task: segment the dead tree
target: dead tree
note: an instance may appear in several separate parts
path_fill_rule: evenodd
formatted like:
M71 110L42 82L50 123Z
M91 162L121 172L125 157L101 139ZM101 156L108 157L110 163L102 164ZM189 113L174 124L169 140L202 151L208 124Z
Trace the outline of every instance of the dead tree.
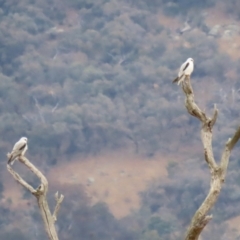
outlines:
M218 110L215 104L214 109L213 116L209 117L199 108L194 99L194 95L193 90L191 84L190 77L186 77L185 81L182 84L182 88L185 95L185 105L187 110L189 114L195 117L200 121L202 125L201 130L201 138L203 146L205 160L208 165L210 171L211 177L210 187L209 192L205 199L194 215L188 228L185 236L185 240L197 240L201 233L204 228L212 218L212 215L207 215L216 202L219 196L222 186L224 182L231 152L235 145L238 141L240 137L240 126L236 131L231 138L229 138L224 147L220 162L218 165L216 162L213 153L212 145L212 141L213 127L217 119L218 115Z
M10 172L14 179L30 192L30 193L36 197L39 209L44 223L45 229L49 238L49 240L58 240L58 237L57 232L55 226L55 222L57 221L57 217L60 206L64 198L62 194L59 196L57 191L55 195L56 203L56 205L53 214L51 212L48 205L47 198L48 186L48 182L45 176L24 156L20 156L19 161L25 165L28 168L39 178L41 182L38 188L36 189L24 180L19 174L15 172L9 164L7 166L8 171Z

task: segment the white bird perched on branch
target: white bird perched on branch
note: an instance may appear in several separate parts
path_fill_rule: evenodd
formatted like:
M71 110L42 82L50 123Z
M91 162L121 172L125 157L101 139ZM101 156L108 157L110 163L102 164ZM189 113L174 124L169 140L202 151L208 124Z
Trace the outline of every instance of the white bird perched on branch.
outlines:
M24 155L28 148L27 143L28 139L25 137L24 137L20 138L20 139L17 143L16 142L13 148L12 152L7 154L8 160L8 164L9 164L13 165L14 161L19 157Z
M190 76L192 73L194 69L194 60L192 58L188 58L181 66L179 71L178 76L177 78L173 80L173 83L177 82L178 85L182 82L184 81L186 76Z

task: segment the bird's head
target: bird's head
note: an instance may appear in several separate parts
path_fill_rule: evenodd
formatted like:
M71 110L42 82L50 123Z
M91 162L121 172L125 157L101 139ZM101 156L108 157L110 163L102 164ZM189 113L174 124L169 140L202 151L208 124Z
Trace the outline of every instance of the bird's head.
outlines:
M27 143L28 140L27 137L22 137L21 140Z
M192 62L194 62L193 58L188 58L187 61Z

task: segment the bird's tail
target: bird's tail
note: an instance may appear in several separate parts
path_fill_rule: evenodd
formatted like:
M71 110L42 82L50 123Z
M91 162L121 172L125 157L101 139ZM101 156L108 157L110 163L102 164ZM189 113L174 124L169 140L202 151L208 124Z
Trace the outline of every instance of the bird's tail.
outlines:
M7 153L8 160L8 164L10 164L12 160L12 154L11 153Z
M177 78L172 81L172 83L178 82L179 78L178 76Z
M177 85L178 84L179 86L181 82L182 83L185 79L185 75L183 73L178 79Z

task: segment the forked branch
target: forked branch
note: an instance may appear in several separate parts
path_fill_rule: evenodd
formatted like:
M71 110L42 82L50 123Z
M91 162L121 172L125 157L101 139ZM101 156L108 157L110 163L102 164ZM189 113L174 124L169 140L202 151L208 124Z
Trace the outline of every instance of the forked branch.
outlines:
M64 195L61 194L59 197L58 192L56 192L55 195L56 205L54 210L53 217L54 221L57 221L57 216L60 209L60 206L64 198Z
M48 182L46 178L26 157L20 155L19 160L19 161L25 165L28 168L39 178L41 183L37 189L35 189L28 183L17 173L16 173L8 163L7 168L8 170L15 180L19 183L29 191L36 197L42 218L43 218L45 229L50 240L58 240L58 237L56 229L54 223L55 223L57 219L57 215L60 208L60 206L64 198L65 197L61 194L59 198L58 193L58 191L55 195L56 200L56 204L55 209L53 214L51 214L48 203L46 197L48 189Z
M182 88L185 95L185 105L187 110L189 114L195 117L200 121L202 125L201 130L201 136L204 152L205 159L208 165L210 170L211 178L210 189L208 194L202 204L199 208L194 215L192 219L189 227L186 233L185 240L197 240L201 233L204 228L212 218L212 215L207 215L216 202L221 190L222 185L224 182L231 152L235 145L238 141L240 137L240 126L232 137L228 140L223 151L220 164L218 165L215 160L213 153L212 144L212 133L213 127L216 122L218 115L218 110L215 104L212 118L207 117L206 113L199 108L195 101L192 87L190 77L186 77L184 82L182 84Z

